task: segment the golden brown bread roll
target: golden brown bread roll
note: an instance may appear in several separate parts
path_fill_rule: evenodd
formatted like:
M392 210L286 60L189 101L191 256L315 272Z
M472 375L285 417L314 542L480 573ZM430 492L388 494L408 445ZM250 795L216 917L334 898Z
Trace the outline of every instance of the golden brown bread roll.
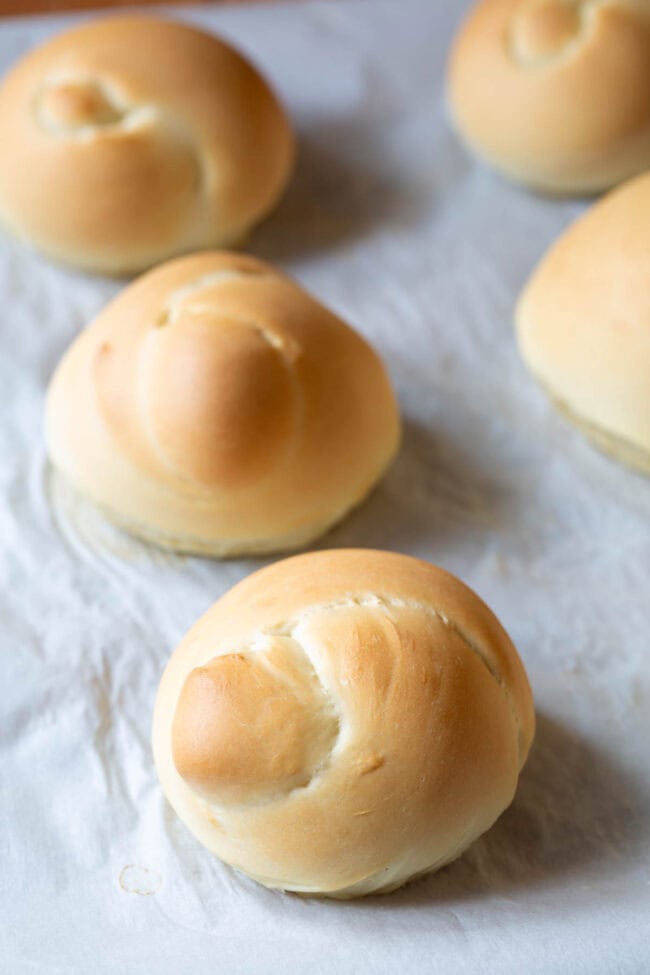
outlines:
M293 139L284 113L264 80L239 54L215 37L187 26L151 17L133 16L91 21L53 38L21 59L0 85L0 221L53 258L86 268L111 273L135 272L182 251L237 243L273 207L288 178L293 158Z
M390 382L378 356L358 334L281 273L251 257L221 251L177 259L149 272L123 291L72 344L52 379L46 407L46 434L50 458L71 484L132 533L176 550L216 555L276 551L302 546L339 520L370 491L394 455L399 440L399 415Z
M552 247L532 277L519 300L516 316L519 345L523 359L563 412L601 448L623 462L650 473L650 237L650 175L645 174L613 192L582 217Z
M449 66L449 96L453 117L462 136L476 152L511 178L554 193L602 191L650 166L650 4L645 0L481 0L469 15L455 43Z
M398 554L367 550L339 550L295 556L258 571L230 590L197 622L174 652L161 680L154 714L153 743L157 771L168 800L198 839L222 859L268 886L310 894L350 897L395 889L413 876L436 869L456 857L494 822L511 801L534 734L533 701L524 668L509 638L485 604L455 577L425 562Z

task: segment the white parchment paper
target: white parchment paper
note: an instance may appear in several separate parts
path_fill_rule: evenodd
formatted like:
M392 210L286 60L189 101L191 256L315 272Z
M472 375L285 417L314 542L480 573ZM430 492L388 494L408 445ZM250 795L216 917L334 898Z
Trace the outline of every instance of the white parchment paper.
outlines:
M515 802L494 828L454 865L391 896L342 905L265 891L206 854L166 805L154 775L149 740L152 705L160 673L176 641L210 603L262 561L215 562L169 556L124 537L88 510L76 508L48 473L42 442L42 398L54 365L76 334L121 284L53 267L3 236L0 240L0 854L0 973L27 973L377 973L641 973L650 971L650 598L650 482L601 457L558 417L517 360L511 324L514 299L534 263L583 205L542 199L504 183L466 155L447 126L443 95L444 52L466 4L449 0L307 0L301 3L178 10L179 16L222 32L255 58L286 100L301 136L297 174L282 206L251 240L251 251L284 267L371 338L389 364L406 420L400 459L367 503L320 543L324 546L382 546L425 557L460 575L489 602L508 628L528 667L538 707L539 732ZM3 69L32 44L73 18L8 20L0 26L0 63Z

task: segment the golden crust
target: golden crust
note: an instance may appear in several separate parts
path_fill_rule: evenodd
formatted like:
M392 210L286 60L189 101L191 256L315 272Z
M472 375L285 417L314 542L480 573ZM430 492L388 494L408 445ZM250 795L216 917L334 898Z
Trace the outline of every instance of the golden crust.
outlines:
M546 191L587 193L603 190L650 166L650 10L645 0L481 0L470 14L456 40L450 61L448 88L452 113L461 135L475 151L512 178Z
M0 218L9 228L57 260L108 273L135 272L177 253L208 246L236 244L272 207L285 186L293 161L293 140L286 117L264 80L239 54L213 36L181 24L150 17L117 17L83 24L53 38L20 60L0 85Z
M365 550L341 550L297 556L254 573L222 597L189 632L173 655L161 681L155 709L153 740L157 770L167 797L186 824L212 852L267 885L307 893L346 897L391 889L454 858L495 820L511 800L534 733L533 701L523 666L508 636L483 602L457 579L427 563L398 554ZM220 675L218 696L196 695L197 713L192 715L187 703L207 671ZM257 751L241 725L241 715L256 715Z
M333 524L368 493L393 457L399 440L399 415L390 383L379 358L360 336L291 281L267 265L244 255L215 252L177 259L146 274L121 293L75 341L59 365L48 390L46 432L50 459L74 487L134 534L180 550L219 555L247 552L266 552L303 544Z
M650 466L650 255L647 229L650 212L650 176L644 174L612 193L586 213L553 245L530 279L519 301L516 318L519 347L526 365L564 410L599 446L622 461L647 472Z

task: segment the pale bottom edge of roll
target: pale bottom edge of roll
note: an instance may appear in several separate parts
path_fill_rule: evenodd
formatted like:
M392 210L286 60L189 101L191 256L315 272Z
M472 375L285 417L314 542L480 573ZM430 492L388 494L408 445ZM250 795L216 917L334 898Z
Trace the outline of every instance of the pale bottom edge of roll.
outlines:
M560 414L578 428L591 443L603 453L622 464L646 475L650 475L650 451L645 451L638 445L589 420L569 406L567 402L556 394L548 385L536 376L536 378Z
M326 898L330 900L350 900L365 896L381 896L390 894L430 875L449 865L458 859L486 832L494 826L494 821L484 827L479 835L465 837L452 852L445 855L434 863L405 876L397 865L369 876L347 887L331 891L323 891L284 886L278 882L251 874L246 875L268 888L275 889L303 898ZM387 874L382 884L382 874ZM504 810L496 818L500 818Z
M130 518L79 490L58 466L50 462L51 467L79 502L90 505L112 524L129 535L157 547L184 555L192 555L225 559L238 557L279 554L301 549L330 531L364 502L377 486L393 459L392 455L388 462L352 500L334 514L284 535L258 539L207 539L165 532L141 521Z

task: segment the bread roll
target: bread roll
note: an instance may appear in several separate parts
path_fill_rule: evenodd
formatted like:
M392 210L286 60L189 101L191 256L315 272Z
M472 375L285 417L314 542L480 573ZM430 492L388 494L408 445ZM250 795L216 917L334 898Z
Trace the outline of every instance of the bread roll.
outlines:
M52 378L46 409L46 433L50 458L71 484L132 533L171 549L219 556L284 550L304 545L338 521L369 492L395 454L399 437L399 415L389 379L377 355L359 335L285 276L250 256L208 252L174 260L148 273L122 292L73 343Z
M393 890L412 877L438 868L455 858L493 823L512 800L534 733L533 701L525 672L513 644L486 605L459 580L428 563L402 555L371 550L336 550L296 556L258 571L230 590L197 622L174 652L161 680L154 714L153 743L156 765L164 791L181 819L210 851L266 886L343 898Z
M0 220L13 231L56 260L107 273L135 272L178 253L208 246L228 246L241 240L273 207L287 181L293 158L293 140L285 115L264 80L240 55L217 38L188 26L151 17L133 16L91 21L55 37L21 59L0 85Z
M449 67L449 94L452 112L461 135L476 152L508 176L539 189L559 193L589 193L603 190L650 166L650 4L645 0L481 0L470 14L455 43Z
M650 175L646 174L626 184L602 200L568 230L546 255L521 296L516 315L519 344L524 361L560 407L600 448L626 463L650 474L650 235Z

